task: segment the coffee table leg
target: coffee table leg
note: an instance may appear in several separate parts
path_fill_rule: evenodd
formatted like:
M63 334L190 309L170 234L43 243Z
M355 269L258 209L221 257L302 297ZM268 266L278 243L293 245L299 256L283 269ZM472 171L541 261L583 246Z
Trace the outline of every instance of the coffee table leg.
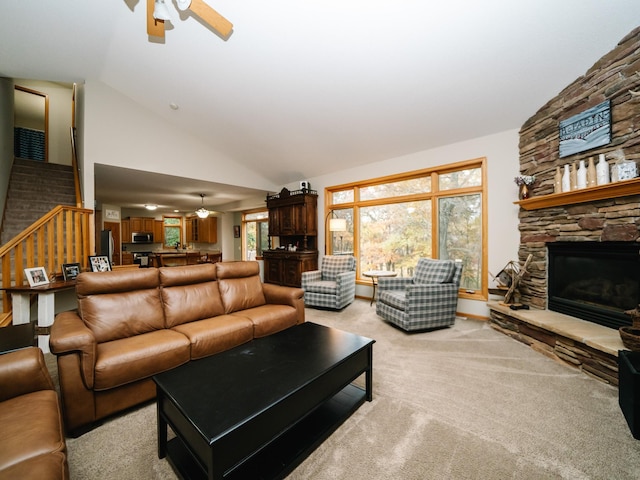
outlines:
M161 413L160 405L162 405L162 395L159 388L158 390L157 397L157 421L158 449L158 458L165 458L166 454L167 438L167 423Z

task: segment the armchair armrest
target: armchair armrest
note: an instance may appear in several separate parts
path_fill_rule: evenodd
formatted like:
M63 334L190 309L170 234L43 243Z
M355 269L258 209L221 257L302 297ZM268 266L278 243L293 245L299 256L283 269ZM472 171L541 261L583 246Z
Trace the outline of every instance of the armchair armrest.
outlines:
M380 292L386 290L405 290L408 286L413 285L413 278L401 277L378 277L378 291Z
M41 390L53 390L54 386L45 363L43 353L39 348L32 347L10 352L0 355L0 401L2 401L22 395Z
M452 283L446 283L442 284L414 284L408 287L406 299L407 313L422 311L436 307L440 309L453 308L455 312L458 299L458 289L456 285Z
M80 355L80 361L82 368L82 374L87 388L93 388L94 374L96 354L96 341L92 331L87 327L78 314L74 311L66 311L57 315L51 328L49 344L51 352L56 355L76 353Z
M309 283L321 281L322 279L322 275L320 270L310 271L302 272L301 277L301 286L304 290Z
M336 275L336 288L339 292L341 290L343 285L351 283L355 283L356 273L355 271L349 271L347 272L343 272Z

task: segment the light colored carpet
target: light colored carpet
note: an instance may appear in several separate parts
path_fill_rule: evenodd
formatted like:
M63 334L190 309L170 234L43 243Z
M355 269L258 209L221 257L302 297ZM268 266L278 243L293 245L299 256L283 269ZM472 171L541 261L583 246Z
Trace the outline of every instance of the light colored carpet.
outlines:
M383 322L367 301L357 300L341 312L307 309L307 320L374 338L374 400L361 407L290 475L289 479L479 479L640 479L640 443L633 438L618 405L617 389L599 382L567 366L560 364L493 330L485 322L458 319L454 327L425 333L407 334ZM78 438L68 440L70 471L73 479L176 479L166 460L157 459L155 405L150 404L113 419Z

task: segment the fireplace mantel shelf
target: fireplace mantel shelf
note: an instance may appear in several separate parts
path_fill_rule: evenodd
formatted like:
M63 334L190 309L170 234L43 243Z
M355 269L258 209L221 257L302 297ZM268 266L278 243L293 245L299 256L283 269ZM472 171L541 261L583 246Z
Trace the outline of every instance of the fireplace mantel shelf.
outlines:
M526 210L534 210L564 205L568 205L613 198L640 194L640 177L636 178L579 190L569 192L557 193L534 197L527 199L513 202Z

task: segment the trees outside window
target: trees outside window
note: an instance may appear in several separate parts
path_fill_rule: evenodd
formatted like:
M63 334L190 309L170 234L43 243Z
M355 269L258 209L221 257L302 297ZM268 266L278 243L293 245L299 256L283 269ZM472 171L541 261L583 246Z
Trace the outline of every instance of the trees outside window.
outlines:
M331 218L345 218L347 225L347 232L326 232L327 251L334 254L347 253L355 255L358 260L357 272L359 281L368 282L361 274L368 270L387 270L396 272L398 276L409 277L413 275L413 269L420 257L461 260L464 265L461 286L462 296L487 299L487 274L485 245L486 225L485 158L445 166L327 188L326 196Z
M269 238L268 237L268 210L263 210L247 212L243 213L242 226L242 256L243 260L255 260L261 258L263 250L268 249Z
M164 240L164 246L172 248L176 248L176 245L182 245L182 221L181 217L175 217L163 216Z

